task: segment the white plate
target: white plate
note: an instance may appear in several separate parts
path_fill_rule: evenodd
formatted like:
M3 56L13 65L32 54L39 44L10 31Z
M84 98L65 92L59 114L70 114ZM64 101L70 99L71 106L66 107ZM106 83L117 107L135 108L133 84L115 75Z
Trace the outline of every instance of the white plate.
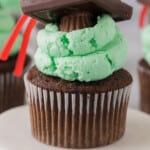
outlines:
M25 105L25 107L20 107L16 109L13 109L7 112L6 112L0 116L0 150L56 150L56 148L45 145L40 143L33 138L31 134L30 129L29 116L28 109ZM127 128L125 136L119 141L112 145L101 148L93 149L96 150L150 150L150 116L147 115L133 110L129 110L128 113Z

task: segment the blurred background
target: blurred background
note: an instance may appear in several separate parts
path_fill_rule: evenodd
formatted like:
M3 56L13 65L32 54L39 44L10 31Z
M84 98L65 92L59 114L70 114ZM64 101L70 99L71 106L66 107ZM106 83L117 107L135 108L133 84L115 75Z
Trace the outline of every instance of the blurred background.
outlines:
M125 68L132 74L134 80L133 84L131 97L130 102L130 107L138 109L139 107L139 98L140 98L138 81L137 66L138 62L143 55L142 52L141 42L140 37L140 31L138 26L139 12L141 8L141 5L136 2L136 0L122 0L133 6L134 8L133 12L133 16L131 20L119 23L118 24L121 30L124 34L128 41L129 45L128 58L124 67Z

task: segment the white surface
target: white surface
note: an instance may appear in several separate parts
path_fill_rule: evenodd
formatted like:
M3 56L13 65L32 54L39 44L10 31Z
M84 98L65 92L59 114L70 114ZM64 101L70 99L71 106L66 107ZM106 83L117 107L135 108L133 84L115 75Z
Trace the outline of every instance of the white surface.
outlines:
M26 107L21 107L16 109L12 109L11 111L6 112L0 116L0 150L57 150L57 148L54 148L40 143L33 138L32 137L30 130L29 116L28 112L28 108L25 106ZM145 114L133 110L129 110L128 114L127 127L126 133L124 137L119 141L112 145L106 147L94 149L95 150L150 150L150 132L149 128L150 122L150 117Z

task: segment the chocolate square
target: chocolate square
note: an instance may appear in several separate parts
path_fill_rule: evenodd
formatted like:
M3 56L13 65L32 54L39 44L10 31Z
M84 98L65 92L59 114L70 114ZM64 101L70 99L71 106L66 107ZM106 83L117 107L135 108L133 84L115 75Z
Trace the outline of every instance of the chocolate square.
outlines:
M132 7L119 0L21 0L21 4L23 12L28 15L33 17L39 20L47 23L52 22L59 22L61 17L65 15L69 14L75 11L89 11L98 16L104 13L108 13L109 14L117 21L126 20L131 18L132 14Z

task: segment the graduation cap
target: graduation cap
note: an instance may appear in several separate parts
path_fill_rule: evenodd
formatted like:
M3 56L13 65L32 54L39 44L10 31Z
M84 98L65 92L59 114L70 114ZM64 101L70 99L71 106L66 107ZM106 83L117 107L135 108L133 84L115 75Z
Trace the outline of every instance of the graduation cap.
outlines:
M8 39L5 44L0 55L0 60L6 61L8 59L10 51L18 35L26 21L29 19L29 22L23 37L23 39L17 61L14 72L14 75L17 77L21 76L23 71L25 59L26 59L26 51L31 33L37 21L38 20L47 23L57 23L59 24L62 17L69 15L70 13L83 12L90 12L94 16L96 17L103 14L110 14L114 20L119 21L130 19L132 15L132 7L126 4L120 0L21 0L21 3L22 9L24 13L20 18Z
M76 11L88 11L95 15L96 16L106 13L110 14L114 20L118 21L130 19L132 15L132 7L119 0L33 0L22 0L21 3L23 12L28 15L38 19L39 20L47 23L52 22L59 22L59 21L61 17Z

